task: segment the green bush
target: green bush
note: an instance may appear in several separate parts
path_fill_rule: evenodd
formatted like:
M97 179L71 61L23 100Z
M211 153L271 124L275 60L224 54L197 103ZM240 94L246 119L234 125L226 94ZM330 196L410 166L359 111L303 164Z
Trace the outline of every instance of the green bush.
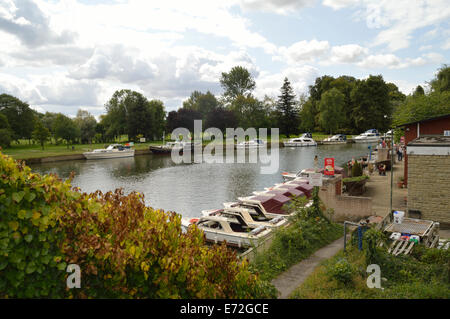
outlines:
M238 259L236 254L224 245L209 247L205 246L203 232L194 226L184 233L181 228L181 216L174 213L168 213L145 206L143 195L136 192L125 196L120 190L104 194L98 191L89 195L71 187L70 180L63 182L54 175L43 176L31 172L30 168L0 153L0 298L155 298L272 298L276 295L272 287L250 271L248 263ZM80 289L66 289L67 264L77 264L81 267L82 281Z
M342 258L344 259L340 259L334 263L329 264L327 267L327 273L329 277L334 279L344 284L348 284L352 282L355 271L351 265L348 261L349 260Z
M270 247L263 252L257 254L251 265L258 272L263 280L270 280L274 278L292 265L308 257L318 249L341 237L343 233L343 229L341 225L333 223L323 217L316 216L317 212L315 207L304 208L302 201L294 201L293 206L289 209L296 211L296 215L291 218L291 225L285 228L277 230L274 235Z
M357 177L362 175L363 174L363 170L361 164L357 161L356 160L352 167L352 177Z
M10 146L12 139L12 137L11 130L6 128L0 128L0 147L6 148Z

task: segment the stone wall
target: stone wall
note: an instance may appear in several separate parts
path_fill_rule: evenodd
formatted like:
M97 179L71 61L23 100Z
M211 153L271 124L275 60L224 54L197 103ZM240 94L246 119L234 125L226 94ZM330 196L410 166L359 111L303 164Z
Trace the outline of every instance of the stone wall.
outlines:
M323 178L323 186L320 187L319 196L327 208L333 209L334 213L332 219L337 222L348 221L358 221L361 219L372 215L372 199L367 197L341 195L342 183L342 175L335 175L335 178L327 179Z
M422 219L431 220L446 224L450 224L450 156L426 155L416 155L410 154L408 162L408 193L407 206L408 210L420 210Z

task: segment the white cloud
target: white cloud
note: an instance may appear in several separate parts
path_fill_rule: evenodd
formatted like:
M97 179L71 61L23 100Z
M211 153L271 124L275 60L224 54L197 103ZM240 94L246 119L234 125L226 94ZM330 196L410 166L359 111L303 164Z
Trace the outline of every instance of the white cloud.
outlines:
M297 11L302 8L316 3L316 0L239 0L238 2L243 9L250 10L256 10L261 11L272 12L280 14L286 14Z
M437 53L431 52L416 58L408 58L402 59L397 56L393 54L382 54L370 55L356 65L365 68L370 68L375 69L380 68L399 69L416 66L421 66L432 63L439 63L443 60L443 56Z
M343 63L355 63L359 61L368 54L369 50L363 47L356 44L349 44L347 45L335 46L331 48L330 57L327 59L321 62L321 64L326 65L331 65Z
M283 46L278 49L279 55L274 57L275 60L284 61L287 59L289 63L293 63L310 62L314 61L324 55L329 51L330 47L328 41L318 41L314 39L310 41L300 41L295 43L288 47Z
M266 95L276 98L280 94L280 90L283 83L284 78L287 77L291 84L297 97L303 93L307 93L308 89L308 86L313 84L315 80L319 75L319 70L313 66L307 65L287 68L278 73L272 74L265 72L261 72L260 76L256 80L255 96L262 99Z
M323 5L328 6L336 10L341 9L345 7L353 6L354 5L360 3L360 0L324 0L322 1Z

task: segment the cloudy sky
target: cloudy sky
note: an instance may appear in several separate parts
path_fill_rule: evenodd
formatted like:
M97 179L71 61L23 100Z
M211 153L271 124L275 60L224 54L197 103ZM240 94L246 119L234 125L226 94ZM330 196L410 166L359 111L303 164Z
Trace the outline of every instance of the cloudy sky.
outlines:
M249 69L256 79L256 97L277 96L285 76L292 82L297 94L305 93L316 77L324 75L349 75L359 78L380 74L388 81L396 83L404 94L409 94L415 86L426 84L442 64L450 62L450 6L447 0L231 0L224 1L204 0L50 0L0 0L0 93L8 93L28 102L35 110L59 112L74 116L79 108L87 109L96 116L104 112L104 105L116 90L126 88L141 92L149 99L157 98L163 100L168 111L178 108L193 90L210 91L217 95L223 93L219 83L220 74L239 64Z

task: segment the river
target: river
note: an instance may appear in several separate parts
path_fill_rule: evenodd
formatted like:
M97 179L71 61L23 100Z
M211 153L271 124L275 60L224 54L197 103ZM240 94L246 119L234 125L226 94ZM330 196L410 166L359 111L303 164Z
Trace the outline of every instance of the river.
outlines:
M125 193L136 191L144 194L147 205L158 208L179 213L186 217L194 217L200 215L201 210L208 209L221 208L223 202L234 201L237 197L251 195L253 191L260 190L283 181L280 174L285 171L294 172L314 166L314 156L318 156L321 168L325 157L334 157L336 165L341 165L352 158L367 155L368 151L367 144L346 144L342 145L322 145L315 147L279 148L279 167L277 172L273 174L261 174L260 167L268 165L260 162L254 163L212 164L204 162L197 164L175 164L169 155L144 155L128 158L68 161L30 165L33 170L42 174L53 173L64 179L68 178L71 172L76 172L71 185L80 187L82 191L91 192L99 189L104 192L122 187Z

